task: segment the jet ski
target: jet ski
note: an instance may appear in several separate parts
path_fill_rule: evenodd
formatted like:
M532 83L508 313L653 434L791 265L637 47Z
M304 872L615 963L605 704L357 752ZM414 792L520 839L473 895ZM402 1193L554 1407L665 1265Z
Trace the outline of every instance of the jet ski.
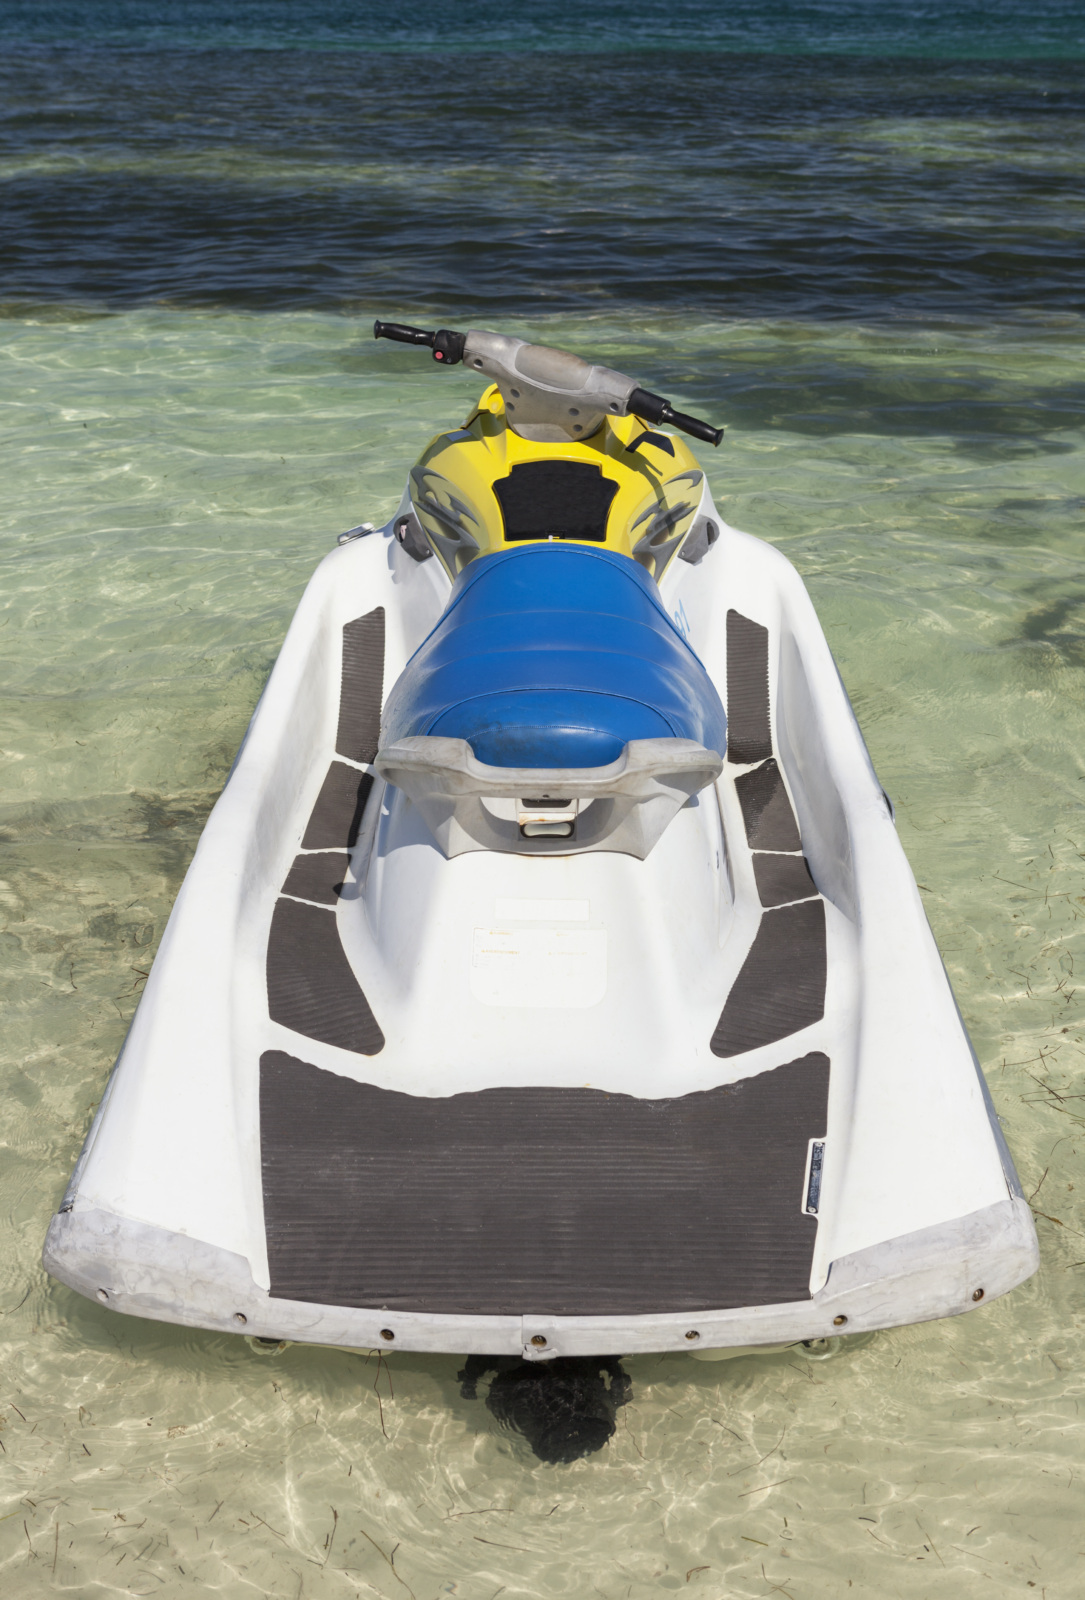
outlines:
M803 582L780 552L724 523L685 436L716 446L721 433L616 371L491 331L430 331L377 322L375 335L419 346L488 383L463 425L435 437L410 472L399 510L382 528L353 528L316 568L187 873L133 1023L44 1246L50 1274L117 1312L263 1339L539 1361L678 1350L703 1355L823 1339L969 1312L1022 1283L1039 1263L1034 1224L862 736Z

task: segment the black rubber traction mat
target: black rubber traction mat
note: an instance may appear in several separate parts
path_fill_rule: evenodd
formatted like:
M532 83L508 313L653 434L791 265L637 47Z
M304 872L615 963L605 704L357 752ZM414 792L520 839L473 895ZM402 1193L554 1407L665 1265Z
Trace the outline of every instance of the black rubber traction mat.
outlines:
M816 1053L743 1081L676 1098L648 1100L583 1088L507 1087L436 1098L417 1097L350 1080L274 1050L262 1056L260 1090L263 1187L272 1297L327 1304L434 1313L600 1315L699 1311L807 1300L816 1222L801 1211L808 1141L825 1135L829 1060Z
M600 542L605 541L609 509L618 487L617 482L603 476L599 467L592 464L553 460L515 465L507 476L494 482L493 488L500 507L506 541L538 540L550 537Z
M365 805L374 781L371 773L363 773L345 763L332 761L308 822L302 844L303 849L330 849L353 848L356 841Z
M768 630L732 609L727 613L727 687L728 757L732 762L743 764L760 761L772 755L769 697Z
M710 1043L714 1055L728 1057L780 1040L823 1017L826 977L826 941L824 903L820 898L764 912L755 939L728 997Z
M384 1047L385 1039L343 950L334 911L280 897L276 903L269 936L266 969L269 1013L273 1021L307 1037L364 1055L375 1055Z
M804 857L795 855L761 854L754 852L752 858L759 899L763 907L769 908L813 897L817 892ZM297 892L286 888L285 892Z
M336 752L358 762L371 762L375 757L379 743L382 702L385 632L385 612L383 606L344 625L340 706L336 748Z
M282 887L283 894L321 903L334 905L340 894L349 864L349 855L335 851L297 856Z
M735 786L742 810L749 846L755 850L784 851L792 852L800 850L800 835L791 805L776 760L771 758L761 766L736 778Z

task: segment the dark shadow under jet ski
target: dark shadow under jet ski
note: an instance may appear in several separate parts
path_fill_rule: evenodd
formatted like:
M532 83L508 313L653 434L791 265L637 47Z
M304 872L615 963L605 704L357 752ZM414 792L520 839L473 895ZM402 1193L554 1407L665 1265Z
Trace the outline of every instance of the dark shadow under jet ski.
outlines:
M512 1356L470 1356L459 1376L462 1398L476 1400L479 1380L494 1372L486 1397L487 1410L501 1425L523 1437L540 1460L552 1464L566 1464L602 1449L616 1431L616 1410L631 1399L632 1385L619 1360L613 1357L559 1357L549 1362L531 1362Z

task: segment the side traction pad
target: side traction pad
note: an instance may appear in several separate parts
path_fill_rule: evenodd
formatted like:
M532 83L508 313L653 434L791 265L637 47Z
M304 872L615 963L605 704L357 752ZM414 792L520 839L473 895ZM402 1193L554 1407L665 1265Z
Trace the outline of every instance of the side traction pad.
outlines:
M281 891L285 895L334 906L341 892L350 861L349 855L339 851L327 851L319 853L301 854L296 857Z
M374 783L372 774L333 759L311 813L302 842L303 854L296 855L272 915L266 959L268 1010L272 1020L306 1037L360 1054L375 1055L386 1041L341 944L335 908L350 859L346 854L356 843L364 809ZM378 750L383 692L385 611L380 606L343 626L341 687L336 752L356 762L371 762Z
M379 747L382 701L385 634L385 612L383 607L378 607L365 615L346 624L343 630L341 693L336 748L337 753L357 762L372 762Z
M728 1057L777 1041L821 1019L824 1014L827 959L824 903L818 895L801 850L800 831L772 748L768 664L768 630L731 609L727 615L728 759L737 764L761 763L735 779L763 915L750 950L728 996L710 1043L715 1056Z
M729 995L711 1040L711 1050L716 1056L728 1057L777 1041L817 1021L823 1017L826 979L826 942L824 902L819 898L764 912L753 943Z
M325 1071L277 1050L261 1057L260 1123L264 1205L273 1298L400 1311L494 1315L623 1315L710 1310L807 1300L817 1220L802 1213L808 1141L825 1135L830 1060L817 1052L742 1081L674 1098L652 1100L576 1087L504 1087L431 1098L385 1089Z
M728 759L738 765L760 761L772 755L770 719L768 655L768 629L730 609L727 615L727 685Z
M372 1056L380 1052L386 1041L341 945L335 910L280 897L273 913L267 956L268 1009L272 1020L299 1034L356 1053Z
M302 842L302 848L308 850L352 848L356 842L365 805L374 780L371 773L363 773L343 762L333 761L330 765L312 812Z
M797 855L784 855L753 852L752 857L756 884L761 905L766 909L816 896L817 892L804 857Z
M742 811L749 845L752 850L796 852L801 848L800 834L776 760L770 758L762 766L736 777L735 786Z

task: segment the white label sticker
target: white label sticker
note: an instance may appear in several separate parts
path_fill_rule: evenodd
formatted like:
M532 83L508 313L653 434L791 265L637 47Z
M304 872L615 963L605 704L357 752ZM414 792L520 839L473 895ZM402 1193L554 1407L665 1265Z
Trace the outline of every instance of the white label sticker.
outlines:
M589 920L589 904L588 900L566 899L522 899L500 898L495 901L495 921L500 924L510 921L558 921L585 922Z
M494 1007L585 1008L598 1004L605 996L607 984L607 935L605 930L478 928L474 929L470 986L475 999Z

